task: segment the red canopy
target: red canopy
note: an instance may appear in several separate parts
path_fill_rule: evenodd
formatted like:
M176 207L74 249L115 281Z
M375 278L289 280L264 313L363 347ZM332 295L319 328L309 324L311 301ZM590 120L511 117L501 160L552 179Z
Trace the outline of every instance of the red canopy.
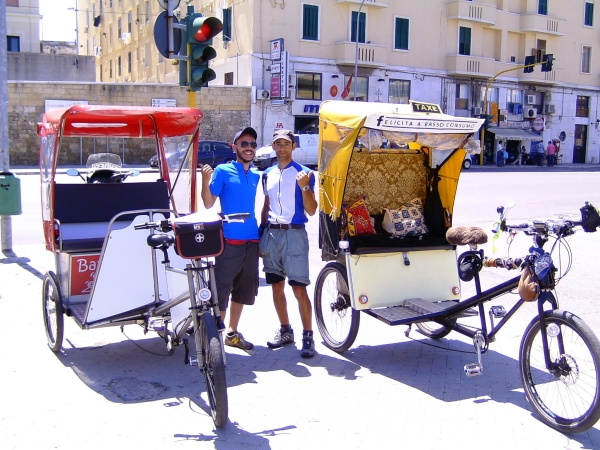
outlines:
M170 108L123 106L91 105L77 105L66 109L60 109L52 110L44 114L42 127L46 128L46 133L53 133L64 123L62 135L66 137L114 137L153 138L157 132L160 137L167 137L193 134L203 116L201 111L195 108ZM37 134L42 134L39 128Z

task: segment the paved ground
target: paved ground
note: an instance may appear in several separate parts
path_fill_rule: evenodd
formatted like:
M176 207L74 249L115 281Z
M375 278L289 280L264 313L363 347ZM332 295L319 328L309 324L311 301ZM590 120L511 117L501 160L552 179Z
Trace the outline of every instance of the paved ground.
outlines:
M223 429L215 430L207 410L203 379L198 370L184 365L182 348L169 358L160 340L136 326L126 327L123 335L118 328L82 331L68 318L63 351L56 356L46 347L42 324L41 275L54 267L52 256L38 244L14 244L15 257L0 258L0 301L7 313L4 320L3 397L0 406L0 439L3 449L173 448L177 447L229 449L370 449L375 448L462 449L474 446L489 448L600 449L600 424L580 435L564 436L538 421L524 398L518 374L517 354L523 329L534 313L531 308L519 312L503 331L484 359L484 376L470 380L463 374L463 364L475 361L471 342L455 333L437 343L425 339L413 330L409 339L404 336L405 327L389 327L363 314L358 338L352 348L341 356L326 349L317 337L317 356L307 361L299 357L299 351L292 346L274 351L265 348L277 325L269 288L262 281L256 305L245 310L240 330L257 345L253 351L245 352L227 348L230 421ZM311 280L315 280L322 264L316 248L311 255ZM293 324L300 335L300 321L290 291L288 297ZM507 307L514 297L502 301Z

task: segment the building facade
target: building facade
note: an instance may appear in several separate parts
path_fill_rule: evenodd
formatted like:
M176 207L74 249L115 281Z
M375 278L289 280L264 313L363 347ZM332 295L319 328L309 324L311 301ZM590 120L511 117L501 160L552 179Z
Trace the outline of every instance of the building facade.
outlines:
M599 37L600 22L595 17L595 0L574 0L567 2L552 0L334 0L190 0L196 12L218 17L224 24L224 31L212 40L218 56L211 64L218 78L210 84L252 86L251 118L265 144L275 128L286 127L302 133L318 131L318 110L323 100L338 99L364 101L406 103L410 99L440 104L444 112L460 116L492 115L485 141L486 148L494 149L499 140L508 140L511 150L522 145L529 149L537 142L558 141L562 163L599 163L600 122L598 77L600 68L593 52ZM159 2L140 0L80 0L78 13L80 50L97 55L97 81L111 82L131 81L177 83L179 78L176 61L159 56L154 39L154 24L162 9ZM555 58L550 71L541 71L542 62L549 53ZM186 14L185 1L174 11L181 21ZM526 73L522 67L526 62L539 64Z
M19 52L40 53L40 26L41 16L39 10L39 0L6 0L7 46L8 52Z

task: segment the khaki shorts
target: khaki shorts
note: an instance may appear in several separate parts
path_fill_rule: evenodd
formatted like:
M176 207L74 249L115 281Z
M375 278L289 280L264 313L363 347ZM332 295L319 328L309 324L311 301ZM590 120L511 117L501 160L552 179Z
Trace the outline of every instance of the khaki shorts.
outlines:
M294 282L295 285L303 285L307 286L310 284L308 255L309 247L307 231L303 228L301 229L290 229L286 230L274 229L265 229L259 243L259 247L263 257L263 272L277 275L283 278L288 278L288 282Z

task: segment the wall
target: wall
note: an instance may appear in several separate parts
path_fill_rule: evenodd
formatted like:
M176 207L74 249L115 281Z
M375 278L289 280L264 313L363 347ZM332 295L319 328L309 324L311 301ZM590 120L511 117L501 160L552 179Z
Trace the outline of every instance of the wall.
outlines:
M7 52L7 79L11 81L77 81L81 82L88 81L90 82L95 81L95 58L92 56L79 56L66 54L36 53Z
M86 101L90 104L125 105L132 106L151 106L153 99L176 99L176 106L187 106L188 95L184 88L174 85L157 84L33 82L8 81L9 136L10 162L11 166L37 166L39 162L39 138L37 134L37 123L41 122L45 109L45 100L59 100ZM196 94L196 105L205 115L201 128L201 139L213 139L231 142L236 131L243 127L250 125L250 103L251 89L247 87L209 87ZM146 164L154 152L153 146L136 145L135 140L116 142L113 138L108 148L114 152L123 153L124 164ZM83 164L88 153L93 152L94 145L102 152L106 147L106 139L86 140L82 141L83 147L80 152L78 139L72 139L67 143L69 150L61 155L60 164L79 164L83 153Z

